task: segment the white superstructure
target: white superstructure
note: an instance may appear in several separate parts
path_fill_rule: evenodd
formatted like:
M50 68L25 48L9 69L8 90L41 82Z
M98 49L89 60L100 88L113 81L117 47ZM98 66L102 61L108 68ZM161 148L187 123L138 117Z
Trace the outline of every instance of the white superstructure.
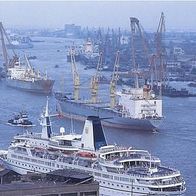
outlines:
M27 82L31 81L32 82L40 80L48 80L47 75L46 76L42 76L39 71L36 72L33 67L31 67L29 60L25 56L26 60L27 66L21 64L21 62L19 58L15 57L15 61L12 67L8 67L7 70L7 79L16 80L27 81Z
M179 171L177 170L162 166L159 158L152 156L148 151L142 150L137 150L131 147L129 148L112 145L107 145L100 121L99 117L89 116L86 121L82 135L74 134L65 135L62 127L60 136L54 136L51 131L50 117L49 116L47 106L46 111L43 117L42 124L42 133L27 133L23 135L15 136L13 141L8 150L7 155L3 153L2 157L5 164L11 169L19 173L24 174L28 172L39 172L46 173L54 170L66 168L83 170L93 175L100 185L100 195L116 196L125 195L123 196L150 195L179 195L184 193L185 189L185 183Z
M160 98L156 96L155 95L151 89L150 85L144 85L144 87L142 88L126 88L116 94L119 96L119 103L118 103L121 108L121 111L124 117L136 119L151 119L158 120L162 118L162 98Z

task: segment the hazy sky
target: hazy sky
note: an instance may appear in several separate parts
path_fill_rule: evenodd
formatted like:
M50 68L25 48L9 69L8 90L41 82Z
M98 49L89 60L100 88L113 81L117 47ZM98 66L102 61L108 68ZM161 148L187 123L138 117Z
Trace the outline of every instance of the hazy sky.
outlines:
M84 26L93 26L100 27L98 26L108 27L106 26L114 27L129 28L129 17L132 16L137 17L140 21L145 30L156 30L161 12L163 11L165 15L166 25L166 29L194 30L196 31L196 1L150 1L25 1L9 1L11 2L4 1L0 1L0 19L6 27L18 26L23 27L41 27L45 28L52 27L63 28L63 25L67 23L73 23Z

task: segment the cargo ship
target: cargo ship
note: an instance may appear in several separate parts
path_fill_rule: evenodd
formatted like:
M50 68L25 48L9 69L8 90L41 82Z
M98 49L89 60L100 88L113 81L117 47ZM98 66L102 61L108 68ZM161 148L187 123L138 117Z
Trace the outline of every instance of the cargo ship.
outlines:
M192 97L196 97L196 94L194 93L189 92L189 90L185 88L177 89L171 86L167 85L162 85L161 89L162 93L163 96L172 97L174 98L179 97L183 98ZM154 84L153 89L155 92L156 93L158 94L160 90L160 87L156 85L155 86Z
M26 37L21 37L17 35L11 35L10 38L11 43L7 44L7 48L10 49L24 49L33 48L33 43L32 45L31 40L28 36Z
M92 41L89 39L84 45L83 49L80 55L80 59L81 63L82 63L88 67L86 68L96 68L96 66L100 53L99 55L99 50L97 45L93 45Z
M20 59L16 56L15 55L12 66L8 67L7 70L6 85L10 87L26 91L36 93L41 93L48 94L52 93L52 89L54 84L54 80L49 79L47 76L47 74L44 75L39 72L40 71L35 71L33 67L31 66L29 61L27 57L26 59L25 57L27 66L21 65Z
M84 121L88 115L96 116L99 115L103 120L103 125L112 127L121 128L127 128L133 130L145 130L153 131L157 129L161 122L163 117L162 112L162 98L160 93L157 97L152 89L152 85L149 85L147 80L144 85L139 85L139 73L137 64L134 60L134 68L133 72L135 77L134 78L135 83L134 87L128 86L119 91L116 90L116 85L119 78L118 70L119 66L119 51L117 51L113 72L110 83L110 92L107 97L110 97L110 102L104 103L99 101L97 97L101 73L100 73L102 66L102 53L100 53L98 62L97 67L96 73L91 79L91 100L82 100L79 96L80 80L77 68L73 57L72 68L74 88L73 98L67 96L63 93L54 93L57 100L57 109L62 116L68 117L72 116L73 118ZM133 59L135 58L133 53Z
M126 128L134 130L144 130L153 131L157 130L163 117L162 114L162 99L156 96L151 90L149 86L145 85L143 88L131 88L123 89L119 92L117 94L119 98L118 104L112 109L108 103L92 103L89 101L79 100L77 101L64 95L63 93L55 93L55 96L58 101L57 104L57 109L63 116L68 117L71 115L74 118L79 120L84 121L88 115L99 115L103 120L103 125L111 127L122 128Z
M6 40L10 46L11 42L10 39L7 34L1 22L0 25L0 31L2 47L3 54L4 60L4 64L6 75L5 79L6 83L7 86L22 90L31 92L36 93L44 93L48 94L52 92L52 89L54 84L54 80L49 79L47 75L48 74L42 74L38 71L35 71L35 70L31 65L29 60L25 54L25 60L21 62L21 60L12 47L12 50L11 48L12 54L12 55L9 54L6 45L6 41L5 43Z

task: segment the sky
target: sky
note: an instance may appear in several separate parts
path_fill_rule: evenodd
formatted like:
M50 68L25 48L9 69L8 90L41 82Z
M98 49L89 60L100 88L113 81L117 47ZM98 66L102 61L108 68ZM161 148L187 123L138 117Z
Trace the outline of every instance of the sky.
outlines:
M110 1L83 1L79 1L0 1L0 19L6 27L20 27L51 28L63 28L64 24L72 24L80 25L84 27L88 26L91 27L106 27L110 26L115 28L120 27L123 29L129 29L129 17L135 17L139 19L141 24L145 30L149 30L156 31L161 13L164 12L167 30L171 30L196 31L196 1Z

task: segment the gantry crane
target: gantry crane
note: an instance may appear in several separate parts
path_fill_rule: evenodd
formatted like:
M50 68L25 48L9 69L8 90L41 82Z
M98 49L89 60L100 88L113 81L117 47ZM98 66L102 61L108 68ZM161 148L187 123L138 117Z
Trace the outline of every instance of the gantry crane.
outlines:
M75 53L74 49L72 49L70 50L71 58L71 62L72 72L74 87L74 94L73 96L74 100L79 100L79 91L80 83L80 79L77 68L75 60Z
M119 78L118 70L119 68L119 51L117 51L117 52L114 65L112 76L110 84L110 108L114 108L116 104L116 85Z
M100 74L102 63L102 53L100 53L97 66L95 75L91 78L91 101L92 103L96 103L97 102L98 88L99 84Z

